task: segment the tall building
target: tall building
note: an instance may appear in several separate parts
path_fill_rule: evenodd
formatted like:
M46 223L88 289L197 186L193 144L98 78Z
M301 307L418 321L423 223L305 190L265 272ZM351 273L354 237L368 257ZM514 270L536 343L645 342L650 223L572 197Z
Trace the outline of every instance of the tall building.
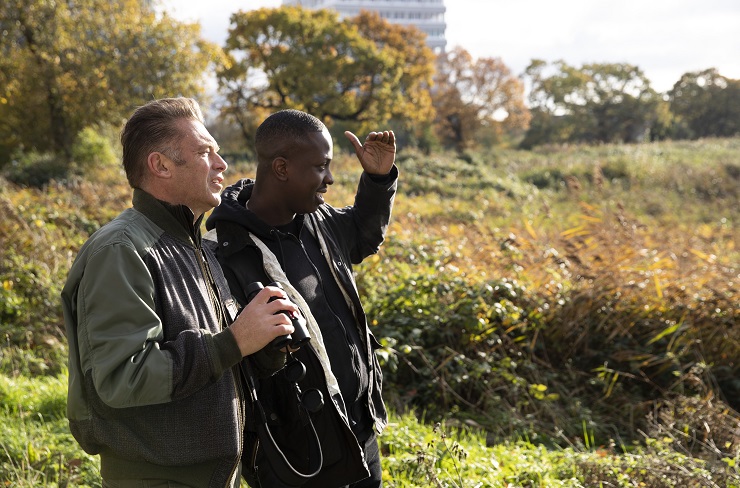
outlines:
M436 52L444 51L446 46L445 32L446 26L444 18L445 8L443 0L282 0L282 5L295 5L310 9L320 9L324 8L337 10L341 18L356 16L363 10L376 12L384 19L394 24L413 25L427 34L427 45Z

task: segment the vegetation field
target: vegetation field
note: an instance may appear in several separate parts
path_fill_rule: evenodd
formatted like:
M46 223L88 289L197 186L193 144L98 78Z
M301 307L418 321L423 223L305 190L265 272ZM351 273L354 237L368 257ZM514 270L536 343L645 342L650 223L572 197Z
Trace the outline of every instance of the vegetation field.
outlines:
M391 228L380 253L356 268L360 290L382 349L385 397L392 412L390 425L381 437L385 479L388 487L740 487L740 197L740 138L625 145L539 147L532 151L493 149L460 154L449 152L425 153L401 148L397 161L401 177ZM31 157L6 166L0 181L0 402L0 486L100 486L98 459L81 451L69 433L65 418L67 353L59 296L66 274L80 246L92 232L130 204L130 190L113 157L37 187L40 168L54 168L54 161ZM327 201L337 206L351 204L360 168L341 140ZM228 180L253 175L253 162L229 160Z

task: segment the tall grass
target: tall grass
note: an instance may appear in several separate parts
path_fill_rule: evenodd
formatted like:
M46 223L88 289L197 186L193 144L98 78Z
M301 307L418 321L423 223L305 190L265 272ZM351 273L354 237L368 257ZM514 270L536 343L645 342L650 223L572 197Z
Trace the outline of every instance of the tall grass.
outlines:
M34 487L99 486L98 462L79 448L68 429L65 415L67 379L65 372L57 376L44 376L36 377L0 375L0 421L5 427L0 435L0 480L5 486L24 487Z

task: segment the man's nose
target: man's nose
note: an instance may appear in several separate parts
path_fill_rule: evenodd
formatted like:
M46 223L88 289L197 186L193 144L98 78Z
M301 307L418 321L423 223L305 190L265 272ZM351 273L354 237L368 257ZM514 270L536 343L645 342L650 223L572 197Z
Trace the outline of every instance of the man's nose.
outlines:
M224 159L222 158L220 154L216 153L213 154L215 154L215 158L214 169L217 169L223 172L227 170L228 166L228 165Z

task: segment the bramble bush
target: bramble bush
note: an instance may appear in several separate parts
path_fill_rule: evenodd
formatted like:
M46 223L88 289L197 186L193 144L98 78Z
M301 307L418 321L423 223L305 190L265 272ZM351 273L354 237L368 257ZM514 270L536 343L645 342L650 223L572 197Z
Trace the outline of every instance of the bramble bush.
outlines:
M0 338L9 349L18 348L21 355L30 350L38 361L30 361L30 365L55 375L66 362L66 353L63 321L59 297L68 271L79 248L89 235L126 205L131 198L126 189L97 182L69 181L64 184L52 181L41 189L18 187L0 177L0 298ZM26 363L18 362L19 367L28 368Z
M373 330L385 347L379 351L387 372L386 391L391 391L397 407L409 405L425 409L427 416L443 418L462 410L502 438L535 430L545 433L544 425L553 421L544 413L561 394L547 386L555 374L549 368L538 364L534 355L532 338L543 328L542 314L528 291L515 282L508 280L471 282L455 271L441 266L437 273L400 275L398 269L390 271L379 264L376 268L364 269L359 286L366 295L373 295L368 301L368 312L376 326ZM391 261L405 257L394 254L394 250L402 252L409 247L389 242L384 254ZM379 290L375 295L369 290Z

